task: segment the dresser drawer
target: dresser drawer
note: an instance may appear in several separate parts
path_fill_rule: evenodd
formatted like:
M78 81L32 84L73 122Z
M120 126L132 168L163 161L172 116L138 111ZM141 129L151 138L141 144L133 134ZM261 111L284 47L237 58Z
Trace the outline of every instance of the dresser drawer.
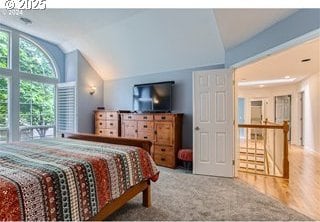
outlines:
M111 137L118 137L118 130L112 129L106 129L105 132L106 136Z
M172 121L173 120L173 116L171 115L166 114L160 115L162 114L156 114L158 115L154 115L154 119L157 121Z
M153 115L147 114L143 115L142 113L141 115L137 115L136 118L138 120L153 121L154 118Z
M95 132L96 134L101 136L105 136L106 133L105 129L98 129L96 128Z
M105 127L108 129L118 129L118 120L107 120L105 123Z
M95 127L99 129L103 129L106 128L105 124L105 120L96 120L95 123Z
M155 145L154 150L155 153L158 154L174 155L175 154L174 152L174 148L171 146L165 146Z
M116 112L109 112L109 111L105 113L107 121L108 120L117 120L118 118L118 113Z
M175 166L175 157L171 155L159 154L155 153L154 158L155 161L157 165L168 167L174 168Z
M99 111L95 112L95 119L98 120L102 120L106 119L106 112L104 111Z
M138 135L138 139L141 139L153 141L154 139L154 135L153 131L151 132L140 132L139 130Z
M154 123L149 121L139 121L138 124L138 131L145 131L152 132L153 134L154 130Z
M123 114L122 116L123 120L136 120L136 116L138 115L130 114Z

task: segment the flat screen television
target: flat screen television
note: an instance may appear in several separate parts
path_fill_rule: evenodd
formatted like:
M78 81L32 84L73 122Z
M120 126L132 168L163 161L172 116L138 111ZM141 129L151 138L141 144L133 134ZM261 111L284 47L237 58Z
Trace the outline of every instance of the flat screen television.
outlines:
M134 85L133 90L133 110L137 112L171 112L172 108L172 88L174 83L175 82L172 81L168 82L150 83L146 84Z

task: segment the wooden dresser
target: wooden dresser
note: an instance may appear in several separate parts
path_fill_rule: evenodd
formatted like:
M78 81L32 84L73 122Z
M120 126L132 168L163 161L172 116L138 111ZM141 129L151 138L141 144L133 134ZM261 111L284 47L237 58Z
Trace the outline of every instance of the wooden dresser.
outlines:
M120 116L119 112L115 111L100 110L96 110L98 111L95 111L95 134L100 135L102 135L110 137L119 137L120 135Z
M135 138L147 140L150 140L153 144L151 151L151 154L157 164L163 166L174 168L176 167L177 157L177 152L181 147L182 141L182 120L183 114L170 114L166 113L148 114L123 113L121 116L121 137L128 138Z

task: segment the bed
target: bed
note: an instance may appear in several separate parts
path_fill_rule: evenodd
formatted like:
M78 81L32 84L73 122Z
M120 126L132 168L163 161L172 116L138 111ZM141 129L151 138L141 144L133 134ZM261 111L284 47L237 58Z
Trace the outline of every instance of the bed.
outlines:
M143 193L143 204L146 208L151 206L151 188L150 181L156 181L159 176L159 171L149 154L151 145L150 141L118 138L111 138L85 134L64 134L61 138L37 140L26 142L19 142L0 145L0 220L99 220L103 220L139 193Z

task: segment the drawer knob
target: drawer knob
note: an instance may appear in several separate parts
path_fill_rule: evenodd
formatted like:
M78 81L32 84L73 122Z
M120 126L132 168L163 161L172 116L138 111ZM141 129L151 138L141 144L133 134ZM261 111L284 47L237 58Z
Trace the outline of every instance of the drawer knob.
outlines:
M113 117L112 113L110 116L111 117Z
M99 132L102 133L101 129Z
M166 159L165 158L161 158L161 161L165 161Z
M110 133L111 134L113 134L112 130Z
M147 128L147 125L144 125L144 128Z
M147 139L149 137L145 136L144 139Z
M133 117L129 116L128 115L128 119L131 119Z
M166 150L163 148L160 150L164 152Z
M161 119L164 120L167 118L164 116L162 116Z
M143 119L147 119L147 116L144 116Z
M111 126L113 126L113 123L110 123Z
M102 117L101 113L99 116L100 117Z

